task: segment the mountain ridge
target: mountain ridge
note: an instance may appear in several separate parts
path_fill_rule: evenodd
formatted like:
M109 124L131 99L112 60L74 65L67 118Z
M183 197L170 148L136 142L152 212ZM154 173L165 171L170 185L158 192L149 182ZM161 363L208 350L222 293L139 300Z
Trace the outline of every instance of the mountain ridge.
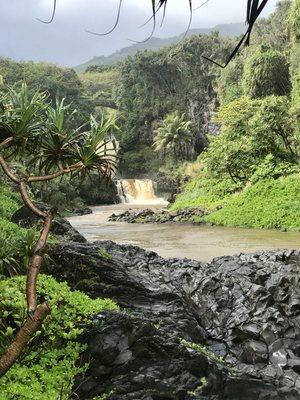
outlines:
M219 32L221 36L225 36L232 37L237 36L243 33L245 29L245 25L242 21L238 23L220 24L210 28L191 29L187 33L167 38L161 38L153 37L146 42L133 44L120 49L107 56L96 56L84 63L74 66L75 71L83 71L90 65L111 65L120 61L128 56L133 55L138 51L155 50L177 43L184 38L184 36L188 37L194 35L205 34L207 35L215 31Z

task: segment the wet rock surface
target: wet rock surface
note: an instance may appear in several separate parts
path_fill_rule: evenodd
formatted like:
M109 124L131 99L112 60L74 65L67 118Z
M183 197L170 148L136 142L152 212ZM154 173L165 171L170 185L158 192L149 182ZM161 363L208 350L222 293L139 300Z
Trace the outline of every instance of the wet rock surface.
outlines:
M195 209L187 209L175 211L171 211L165 210L159 212L155 212L150 209L137 210L139 211L128 210L123 213L117 215L113 214L109 217L109 221L125 222L130 223L156 223L179 222L186 222L190 221L194 217L201 217L208 214L205 210L199 208Z
M67 240L74 242L84 243L88 241L66 220L58 215L54 214L55 216L52 222L51 231L52 234L57 235ZM36 224L40 223L40 219L28 208L26 206L22 206L20 209L15 212L11 218L12 222L16 223L24 227L30 227ZM36 203L39 209L45 212L51 209L50 207L42 203Z
M73 212L75 214L80 216L92 214L93 212L91 208L87 207L83 207L83 208L74 209Z
M79 399L90 399L111 392L109 399L135 399L154 400L158 399L253 400L300 400L300 289L299 285L300 251L261 252L256 254L231 256L218 258L207 264L185 259L175 259L165 260L154 253L131 246L121 246L111 242L59 244L50 255L52 262L47 271L59 279L68 281L72 288L82 290L94 297L103 296L113 298L122 308L122 313L107 313L95 316L92 324L81 339L88 346L82 360L91 362L85 376L78 377L75 387Z

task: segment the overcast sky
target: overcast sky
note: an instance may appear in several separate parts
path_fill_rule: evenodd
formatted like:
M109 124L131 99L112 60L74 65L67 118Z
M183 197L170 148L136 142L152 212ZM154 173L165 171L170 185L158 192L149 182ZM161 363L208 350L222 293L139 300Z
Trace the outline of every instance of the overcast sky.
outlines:
M48 61L64 65L73 66L86 61L94 56L107 55L123 47L130 45L129 39L142 40L151 32L151 24L139 28L151 14L150 0L124 0L119 26L110 36L99 37L86 34L85 29L101 32L108 30L114 23L118 5L118 0L57 0L57 12L54 22L50 25L41 24L36 18L48 19L52 10L52 0L0 0L0 56L8 57L18 60ZM246 0L210 0L205 6L194 12L192 28L211 27L221 23L240 22L245 20ZM179 34L185 30L189 20L188 0L169 0L166 19L163 28L156 29L155 36L162 37L167 37ZM270 0L264 14L267 15L275 9L276 0ZM194 8L199 5L205 0L194 0Z

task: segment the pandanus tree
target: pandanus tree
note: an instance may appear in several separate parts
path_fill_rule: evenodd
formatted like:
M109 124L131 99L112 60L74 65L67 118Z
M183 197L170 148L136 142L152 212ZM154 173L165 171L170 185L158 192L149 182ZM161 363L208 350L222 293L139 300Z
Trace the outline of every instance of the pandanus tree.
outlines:
M51 305L47 301L37 304L37 281L50 232L54 210L45 211L32 201L28 186L38 182L46 182L68 174L72 178L79 175L83 178L90 174L96 173L110 179L116 168L116 152L110 138L106 138L106 134L116 127L113 119L103 120L98 124L92 116L89 124L74 130L68 130L68 120L72 116L63 101L57 102L54 108L48 103L46 95L42 93L29 94L28 87L24 84L20 90L10 89L7 94L3 95L0 102L0 165L4 173L17 187L24 203L33 213L43 221L43 226L28 263L26 292L28 313L27 319L5 351L0 357L0 376L4 375L17 360L32 337L39 329L45 319L51 312ZM13 161L18 161L21 167L17 168Z
M188 158L190 154L190 150L193 139L193 135L191 129L192 121L185 121L185 114L180 114L177 110L175 112L168 114L155 131L154 144L153 144L155 151L173 155L174 159L183 159Z

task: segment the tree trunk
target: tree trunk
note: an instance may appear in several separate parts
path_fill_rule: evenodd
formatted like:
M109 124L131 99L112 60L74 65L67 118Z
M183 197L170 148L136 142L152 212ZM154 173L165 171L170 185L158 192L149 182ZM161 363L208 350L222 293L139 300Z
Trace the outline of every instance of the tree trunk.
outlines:
M22 353L24 349L37 330L41 327L44 320L51 312L50 307L47 302L42 303L41 305L37 306L37 293L36 289L37 279L40 269L48 237L51 229L52 217L50 213L45 213L36 207L28 196L25 180L19 180L19 188L23 201L32 212L39 217L44 218L44 225L34 249L34 253L30 259L27 276L27 284L26 289L27 297L28 317L25 323L20 329L10 346L6 350L0 357L0 377L2 376L11 368Z
M44 224L44 227L37 242L35 247L33 256L30 258L27 276L27 301L28 311L31 316L34 313L37 307L36 290L37 279L40 269L43 257L45 247L50 230L52 221L52 217L50 213L46 217Z
M30 340L33 336L40 328L42 324L45 319L50 313L50 307L46 301L40 305L38 307L32 315L28 317L24 325L22 326L11 344L2 355L0 358L0 377L4 375L14 364L19 357Z

